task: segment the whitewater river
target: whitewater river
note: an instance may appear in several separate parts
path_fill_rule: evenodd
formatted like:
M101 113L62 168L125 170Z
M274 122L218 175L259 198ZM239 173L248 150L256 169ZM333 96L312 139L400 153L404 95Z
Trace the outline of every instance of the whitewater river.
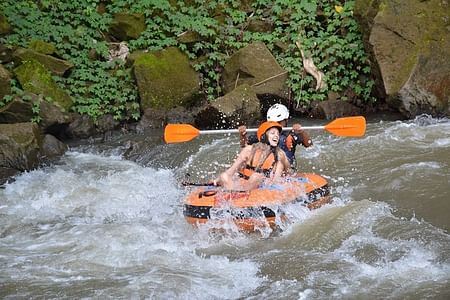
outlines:
M287 208L292 221L279 232L272 232L267 228L255 234L244 234L237 231L232 223L226 223L222 233L210 231L207 225L197 229L186 223L183 217L183 198L189 190L179 184L190 173L190 181L205 182L229 165L239 149L237 135L202 136L190 142L168 145L161 143L161 130L134 136L113 135L107 142L92 140L83 145L72 145L69 151L53 165L23 174L0 190L0 299L301 299L450 299L450 120L421 117L411 121L389 121L369 120L364 138L342 138L320 131L311 131L315 146L297 153L300 171L319 173L329 181L334 202L312 212L297 204ZM305 121L304 125L324 125L316 121Z

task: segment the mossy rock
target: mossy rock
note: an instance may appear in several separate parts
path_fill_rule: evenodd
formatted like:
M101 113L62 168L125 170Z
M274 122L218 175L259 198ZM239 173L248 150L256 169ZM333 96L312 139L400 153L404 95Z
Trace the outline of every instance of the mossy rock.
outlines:
M232 55L226 62L222 75L222 86L225 93L232 91L235 87L243 84L247 84L254 87L257 95L263 95L268 94L288 99L289 95L289 89L286 82L288 74L278 63L270 51L263 42L254 42L241 49Z
M41 40L32 40L29 44L29 48L35 51L40 53L49 55L54 54L56 50L55 46L49 43L45 42Z
M134 63L134 72L138 85L141 101L141 107L143 110L150 108L169 110L177 106L189 107L195 104L198 97L200 83L199 76L192 68L186 55L176 48L171 47L165 50L153 53L147 53L139 56Z
M450 66L448 62L448 56L450 45L450 38L447 19L450 14L450 5L438 0L418 1L398 0L394 1L380 0L367 1L357 0L355 4L355 15L362 26L365 37L366 48L373 54L372 59L379 67L379 74L373 73L382 79L382 84L377 82L377 86L382 86L385 91L386 101L391 107L399 110L405 117L410 118L423 113L439 116L448 113L449 82Z
M125 41L133 39L137 39L140 36L142 32L146 30L145 18L143 14L135 13L136 14L122 13L116 13L110 27L110 34L116 38L121 41Z
M9 24L7 19L4 15L0 14L0 35L6 35L10 33L11 33L11 26Z
M450 13L450 5L440 7L440 0L418 1L399 0L394 3L384 0L380 1L371 1L369 6L365 1L357 1L356 6L358 15L367 16L367 24L372 24L370 35L370 42L373 47L375 53L380 53L375 57L379 63L385 86L388 95L396 95L401 89L410 77L421 55L429 56L430 50L430 43L437 41L448 41L450 36L446 27L445 20Z
M24 61L35 60L42 64L43 66L54 74L59 76L63 76L66 72L73 67L73 64L67 61L53 57L49 55L46 55L30 49L19 48L14 52L13 57L17 64L19 64Z
M69 111L73 104L71 97L54 82L49 71L40 63L34 60L30 60L25 62L14 70L15 73L21 85L24 90L36 94L41 94L52 99L53 103L59 106L65 111Z

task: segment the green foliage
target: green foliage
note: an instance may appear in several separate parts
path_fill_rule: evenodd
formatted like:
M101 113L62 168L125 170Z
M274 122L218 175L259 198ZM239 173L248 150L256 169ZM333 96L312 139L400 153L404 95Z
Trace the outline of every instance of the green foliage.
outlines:
M369 78L370 71L357 24L352 15L353 1L315 0L256 0L252 1L222 0L203 1L199 0L117 0L113 1L89 0L70 1L66 0L3 0L0 4L0 9L13 27L13 33L1 38L0 42L10 46L26 47L32 41L39 40L55 45L57 55L73 63L75 67L67 78L53 78L74 98L74 110L95 118L107 113L112 113L116 119L139 118L139 110L137 89L128 69L122 61L108 61L108 45L106 37L115 13L124 12L145 14L146 30L136 39L128 41L129 51L140 50L156 51L171 46L177 46L189 56L195 70L202 74L204 95L210 99L221 96L220 75L226 61L233 53L252 42L261 41L266 44L280 64L289 74L289 85L298 104L306 106L312 101L325 99L330 91L344 94L351 91L364 101L371 101L371 91L374 83ZM315 79L304 71L300 51L296 45L299 40L305 55L312 58L319 70L325 74L327 86L324 90L315 91ZM251 32L246 30L251 20L264 20L272 25L271 32ZM200 37L195 42L183 44L177 38L185 32L194 32ZM247 12L242 9L241 2L252 3ZM105 12L100 13L97 8L102 3L106 3ZM342 10L334 7L342 5ZM286 45L280 49L279 44Z
M36 123L38 124L42 119L40 115L40 103L41 102L37 101L33 103L32 108L33 116L31 120L31 122Z
M125 68L123 63L107 62L108 46L104 38L103 32L107 32L112 19L110 15L106 13L102 15L95 10L100 1L87 0L75 1L62 0L58 1L25 1L5 0L0 4L0 8L6 16L14 29L14 33L4 37L0 41L8 45L26 47L31 41L40 40L54 45L59 56L71 62L76 66L68 78L54 77L53 79L73 97L75 110L89 115L95 119L103 114L112 113L116 119L121 119L127 114L125 102L137 102L137 94L132 80ZM97 60L89 57L90 53L95 53ZM136 116L135 111L131 111L134 117Z

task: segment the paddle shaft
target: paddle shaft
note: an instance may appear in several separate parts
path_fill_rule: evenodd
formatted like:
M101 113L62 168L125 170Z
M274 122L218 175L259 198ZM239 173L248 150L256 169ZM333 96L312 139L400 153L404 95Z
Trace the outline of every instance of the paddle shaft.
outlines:
M360 137L364 135L366 126L364 117L360 116L356 116L352 117L345 117L336 119L324 126L302 126L301 129L310 130L316 129L323 130L323 129L337 136ZM189 141L202 134L217 134L238 133L239 129L202 130L200 130L189 124L169 124L165 127L164 136L165 143L176 143ZM247 129L246 132L257 132L257 129ZM290 131L293 127L286 127L282 130Z
M199 130L199 133L202 134L218 134L223 133L221 134L230 133L237 133L240 131L237 129L222 129L220 130ZM325 129L325 126L302 126L301 129L304 130L310 130L321 129L321 130ZM245 130L247 131L245 132L257 132L258 129L256 128L250 128ZM283 127L283 131L289 131L293 129L293 127Z
M180 183L184 186L217 186L212 182L204 183L200 183L188 182L184 181Z

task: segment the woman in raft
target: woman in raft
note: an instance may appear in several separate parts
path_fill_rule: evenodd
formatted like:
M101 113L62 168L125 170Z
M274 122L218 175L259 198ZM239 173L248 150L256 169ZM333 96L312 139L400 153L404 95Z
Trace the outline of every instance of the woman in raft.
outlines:
M214 181L214 185L218 185L222 186L226 189L239 190L249 190L257 188L264 182L269 183L275 182L285 175L291 172L290 164L284 151L278 147L282 127L278 122L268 121L261 124L257 131L257 135L259 142L252 145L248 145L243 148L231 167L224 172ZM239 180L236 176L241 178L246 180Z

